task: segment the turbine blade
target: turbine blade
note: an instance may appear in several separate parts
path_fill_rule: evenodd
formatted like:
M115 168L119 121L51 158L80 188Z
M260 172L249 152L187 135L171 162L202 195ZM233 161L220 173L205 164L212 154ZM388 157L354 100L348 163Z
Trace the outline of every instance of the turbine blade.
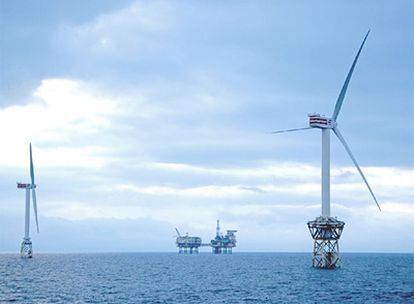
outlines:
M363 47L368 36L370 32L370 30L369 29L359 49L350 69L347 76L339 95L335 105L335 108L332 117L335 122L338 116L341 109L344 98L353 72L360 54Z
M338 128L333 128L333 130L334 132L345 148L353 162L360 174L366 185L367 186L370 193L379 209L381 211L380 205L379 204L373 192L364 175L356 160L351 151L345 140L340 132Z
M32 151L32 147L30 142L30 172L31 180L31 184L34 185L34 170L33 166Z
M271 134L276 134L280 133L289 132L303 130L312 129L312 127L306 127L302 128L298 128L292 129L280 130L271 132Z
M33 207L34 211L36 224L37 230L38 234L39 232L38 215L37 212L37 203L35 190L36 189L32 188Z

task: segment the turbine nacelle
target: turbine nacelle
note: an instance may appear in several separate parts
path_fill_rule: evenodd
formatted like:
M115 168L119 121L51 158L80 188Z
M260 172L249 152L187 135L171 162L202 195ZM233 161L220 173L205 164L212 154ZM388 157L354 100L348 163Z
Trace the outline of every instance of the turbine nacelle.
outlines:
M312 113L314 114L308 114L309 120L309 125L310 127L326 129L333 129L337 126L337 122L331 118L328 118L317 113Z
M35 189L37 186L34 184L29 184L18 182L17 183L17 188L20 189Z

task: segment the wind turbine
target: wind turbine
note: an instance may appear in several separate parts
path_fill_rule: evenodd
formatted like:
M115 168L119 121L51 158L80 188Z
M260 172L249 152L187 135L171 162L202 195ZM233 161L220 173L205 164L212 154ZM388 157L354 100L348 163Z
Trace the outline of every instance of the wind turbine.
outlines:
M369 184L344 138L338 128L337 119L341 109L351 77L363 47L370 32L369 30L364 38L362 43L352 64L336 102L333 114L331 118L326 117L319 114L309 114L309 127L283 130L272 132L273 134L318 128L322 131L322 204L321 216L316 218L316 220L308 222L308 226L314 239L313 266L320 268L335 268L340 266L339 247L338 242L342 232L345 223L335 218L331 217L330 204L330 135L332 130L346 150L361 176L377 206L381 212L380 206Z
M32 147L30 142L30 172L31 182L30 184L17 182L17 189L26 189L25 217L25 235L21 244L21 248L20 253L22 258L32 258L33 253L32 248L32 243L30 237L30 195L32 196L33 202L33 206L35 217L37 232L39 233L38 217L37 212L37 204L35 188L36 188L34 172L32 153Z

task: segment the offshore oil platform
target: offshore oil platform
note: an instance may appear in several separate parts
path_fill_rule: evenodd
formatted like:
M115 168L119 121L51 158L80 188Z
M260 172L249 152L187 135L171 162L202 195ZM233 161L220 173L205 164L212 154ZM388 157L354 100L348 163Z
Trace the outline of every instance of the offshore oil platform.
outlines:
M237 242L235 232L236 234L237 230L227 230L224 236L220 231L219 219L218 221L217 219L216 234L215 238L210 241L210 243L202 243L202 238L194 236L189 236L187 232L185 236L182 236L177 228L175 228L177 233L176 245L179 249L179 254L195 254L199 253L199 247L212 247L212 254L231 254L233 249L236 245Z
M217 220L216 232L216 236L212 241L211 239L210 245L212 248L212 253L215 254L231 254L232 252L233 247L236 247L237 242L235 232L236 234L237 230L227 230L227 231L226 235L221 234L220 231L219 220Z
M185 236L182 236L177 228L175 228L175 229L177 233L176 244L179 249L179 253L181 254L185 254L190 253L188 254L198 253L199 251L199 247L203 245L200 237L197 237L189 236L187 232Z

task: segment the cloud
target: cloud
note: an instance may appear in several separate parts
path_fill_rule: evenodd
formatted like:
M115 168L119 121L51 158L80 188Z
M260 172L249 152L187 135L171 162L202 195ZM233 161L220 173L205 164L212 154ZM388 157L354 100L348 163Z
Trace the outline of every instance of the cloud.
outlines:
M219 197L238 196L242 196L250 191L246 188L238 185L226 186L212 186L212 185L200 187L190 188L178 188L158 186L146 187L140 187L132 185L121 184L116 186L119 190L126 190L141 194L155 195L168 196L185 196L198 198L203 197Z
M196 166L182 163L170 163L152 162L145 165L151 168L183 173L201 174L217 176L223 176L239 178L265 178L278 177L289 178L293 177L301 179L319 178L319 172L316 172L315 167L307 164L294 163L285 162L274 165L270 164L266 166L249 168L232 167L228 168L220 168Z
M314 210L314 217L318 214L320 206L320 181L313 182L315 175L320 172L319 166L305 165L309 170L308 181L300 171L294 171L295 166L302 167L303 163L272 163L268 165L244 168L195 166L186 164L143 163L132 167L126 171L137 172L143 177L134 176L135 183L129 182L122 176L112 177L79 186L96 195L83 202L72 202L66 205L58 202L48 207L46 213L50 216L57 216L70 219L80 219L101 217L122 219L148 217L172 223L178 218L205 224L223 211L228 216L240 214L244 207L249 209L253 217L257 214L262 215L266 210L287 209L300 212L307 208ZM357 172L350 168L333 168L333 213L348 217L353 217L359 214L369 214L378 212L372 199ZM404 214L414 215L410 199L413 195L411 185L401 186L398 192L393 192L395 180L399 177L406 177L412 174L412 169L390 168L363 168L367 175L383 209L383 214L400 216ZM353 172L354 177L347 182L335 182L335 177L342 174L343 170ZM388 184L383 179L381 184L376 184L384 170L389 173L388 178L393 181ZM276 175L283 169L290 173L289 179ZM276 173L272 178L271 171Z
M27 147L29 142L33 142L37 167L89 167L98 168L121 159L125 162L129 157L130 162L142 161L140 157L149 160L153 152L157 146L163 146L170 151L188 148L192 146L215 143L220 145L224 143L223 139L217 140L217 135L208 137L197 135L203 139L194 142L194 133L207 131L203 126L189 128L198 117L205 117L206 113L222 113L227 109L218 102L212 102L223 98L218 92L212 95L215 83L193 84L182 91L166 88L162 90L158 87L144 87L120 91L114 90L110 92L105 88L94 83L77 79L59 78L43 79L40 84L23 104L9 106L0 108L0 136L7 147L0 150L0 166L11 167L23 167L27 162ZM207 133L220 133L210 129Z
M312 132L274 138L264 133L272 128L300 126L311 105L331 111L332 103L323 100L334 97L341 75L329 68L339 57L319 38L330 36L331 44L354 45L359 28L351 35L334 35L321 24L312 34L291 35L284 19L272 17L291 11L277 5L266 10L259 5L225 5L217 15L217 5L207 2L195 6L190 3L159 1L135 1L128 6L77 24L69 24L59 17L49 51L59 62L55 70L49 72L50 59L39 62L43 67L39 83L28 99L0 109L0 136L3 145L0 151L0 214L23 215L24 193L15 191L15 179L28 178L28 142L33 141L41 223L54 222L47 227L70 226L63 234L70 239L70 230L79 224L86 229L109 231L124 222L134 222L128 231L108 235L115 239L124 239L134 230L149 236L157 225L181 226L194 233L210 231L219 217L228 228L240 229L240 247L269 249L298 248L291 244L310 242L305 223L320 213L319 139ZM371 132L385 126L382 114L370 112L370 118L377 127L363 129L371 142L378 142L380 153L364 154L371 164L387 164L382 167L366 166L362 168L383 209L380 214L356 170L348 165L332 167L332 213L350 224L346 229L355 238L363 233L391 239L395 230L409 239L412 226L414 191L414 170L404 160L395 166L402 156L394 152L382 162L390 146L401 149L396 128L385 132ZM347 125L358 129L364 122L352 120L362 116L347 116ZM345 68L354 51L342 47ZM373 100L385 107L389 96L382 93ZM348 103L347 109L355 114L364 112ZM386 111L393 118L408 114ZM383 54L375 60L384 65ZM314 26L306 21L299 28ZM395 42L395 49L408 49ZM354 132L357 142L362 129ZM1 231L7 231L7 224L2 224ZM325 79L315 86L317 77ZM400 86L398 92L404 95L404 87ZM303 56L305 47L311 56ZM365 135L358 147L366 143ZM385 141L387 133L393 136Z
M117 113L119 106L115 100L105 97L95 88L81 81L68 79L48 79L42 81L40 85L34 92L27 104L0 108L0 136L6 148L0 150L0 166L14 166L19 167L27 163L28 142L34 141L35 150L38 146L43 146L41 151L36 151L37 166L97 166L102 165L103 161L98 155L106 148L94 145L92 140L87 145L84 140L92 138L111 127L111 117ZM55 149L56 145L61 147Z
M135 1L129 6L123 9L97 17L94 21L72 27L64 27L65 37L68 37L73 46L77 48L81 47L93 53L108 54L115 56L120 56L138 54L143 50L152 50L160 48L160 38L174 26L174 17L171 11L173 9L169 2L165 1L152 1L148 2L140 1Z
M206 137L194 141L199 127L188 128L193 122L195 113L212 113L210 119L215 120L214 115L228 109L220 109L220 103L201 102L192 108L193 99L187 96L202 96L196 88L188 95L183 94L182 103L183 111L177 109L177 102L165 102L163 96L150 89L126 91L121 94L109 93L101 87L89 82L64 78L44 80L34 91L31 98L23 105L0 108L0 133L9 145L0 151L0 166L4 168L27 168L27 143L35 138L35 164L40 177L38 193L42 217L72 220L105 219L130 220L149 219L175 225L182 222L192 229L207 229L218 216L236 228L249 226L254 230L275 227L274 221L283 226L305 221L319 214L320 188L320 169L318 165L301 162L272 161L260 159L239 164L205 165L198 163L162 161L150 152L161 147L174 154L190 146L180 144L187 141L194 147L219 146L223 149L233 146L247 147L252 144L246 136L238 143L237 130L217 131L218 137ZM413 215L412 205L414 172L412 168L384 167L362 167L384 210L384 216L390 223ZM377 213L366 188L354 167L332 167L333 212L345 219L360 218L361 214L368 216ZM2 210L17 213L19 204L12 207L2 206ZM179 93L170 97L178 99Z

